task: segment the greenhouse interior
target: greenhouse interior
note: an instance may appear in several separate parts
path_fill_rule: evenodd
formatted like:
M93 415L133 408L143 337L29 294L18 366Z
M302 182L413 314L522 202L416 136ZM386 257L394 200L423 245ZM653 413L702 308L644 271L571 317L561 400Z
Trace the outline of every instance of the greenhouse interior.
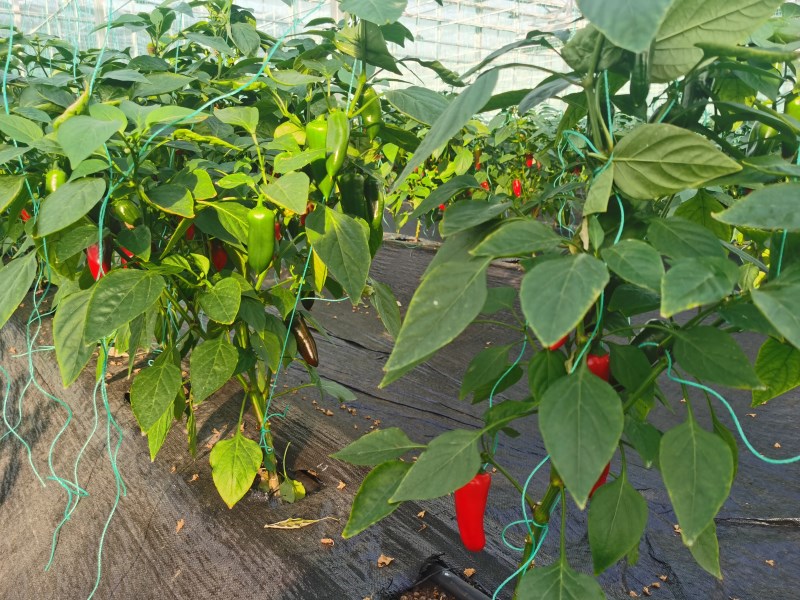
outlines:
M0 393L0 554L0 597L27 600L266 598L278 600L561 600L566 599L755 600L797 597L800 581L800 347L800 5L779 0L238 0L140 2L131 0L7 0L0 11Z

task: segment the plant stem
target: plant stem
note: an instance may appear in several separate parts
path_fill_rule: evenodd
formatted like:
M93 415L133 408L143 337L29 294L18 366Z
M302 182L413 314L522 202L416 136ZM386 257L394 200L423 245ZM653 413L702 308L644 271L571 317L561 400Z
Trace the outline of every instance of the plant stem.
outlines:
M490 456L487 456L487 461L503 475L524 497L531 510L535 512L537 505L530 496L525 493L521 484L503 467L495 461L494 457Z
M628 398L623 407L623 412L627 412L639 398L650 386L664 370L667 366L667 362L663 357L652 369L648 377Z

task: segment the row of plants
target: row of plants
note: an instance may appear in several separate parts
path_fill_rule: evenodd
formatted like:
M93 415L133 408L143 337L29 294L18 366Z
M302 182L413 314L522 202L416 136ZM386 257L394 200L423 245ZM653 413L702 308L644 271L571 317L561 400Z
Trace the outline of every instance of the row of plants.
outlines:
M536 32L493 53L467 73L455 74L439 63L393 56L414 35L398 22L405 3L341 2L346 20L312 19L301 33L277 40L259 31L250 12L220 0L203 4L208 17L176 32L176 18L188 5L168 4L109 24L149 35L148 55L102 49L79 51L58 39L8 29L3 48L5 114L0 114L0 232L5 264L0 271L0 326L41 276L55 286L53 336L64 386L72 385L98 347L128 353L131 373L141 349L154 359L132 379L131 407L155 457L175 422L186 420L189 452L196 452L196 408L232 378L243 387L239 422L249 406L261 427L256 441L235 427L233 437L216 442L210 457L215 484L229 507L242 498L264 467L264 487L291 502L306 493L279 468L271 431L276 375L296 359L308 370L310 384L340 399L350 392L318 377L311 308L316 297L372 302L396 341L382 385L388 385L453 341L466 327L510 315L508 344L483 350L466 367L459 396L487 406L482 429L448 431L430 441L411 440L398 427L372 432L334 455L351 463L373 467L358 492L343 536L355 536L406 502L454 494L459 526L469 551L483 548L482 517L492 477L506 476L525 499L527 532L516 598L603 597L597 582L569 567L563 549L556 565L529 569L556 505L566 519L568 495L588 516L588 536L596 575L622 559L635 562L648 506L628 477L627 458L660 471L687 545L703 569L721 577L714 518L728 495L737 467L737 442L718 416L720 404L699 404L688 395L688 387L715 385L753 390L753 404L765 403L800 384L799 223L794 206L798 130L794 72L800 17L794 5L770 0L712 0L698 12L689 0L660 0L631 13L622 0L577 2L589 24L570 37ZM392 290L368 275L382 238L384 203L399 225L416 219L445 238L401 321ZM516 436L522 419L536 419L551 460L547 489L538 500L504 468L497 437ZM494 93L505 56L522 47L557 52L569 67L532 88ZM456 91L445 95L420 87L374 85L396 80L402 66L429 69ZM497 259L515 260L523 273L520 288L487 286L486 270ZM765 336L757 361L751 365L733 335L742 331ZM664 432L650 422L659 405L682 415L684 422ZM663 372L683 387L686 404L664 395L659 380ZM501 401L495 396L526 377L528 396ZM566 108L558 112L542 103L557 96Z

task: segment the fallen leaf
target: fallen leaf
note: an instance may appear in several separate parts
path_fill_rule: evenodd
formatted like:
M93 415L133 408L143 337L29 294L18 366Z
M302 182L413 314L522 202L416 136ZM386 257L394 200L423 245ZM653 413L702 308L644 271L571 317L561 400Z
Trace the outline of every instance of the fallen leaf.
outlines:
M337 490L341 490L345 489L346 485L348 485L344 482L339 480L339 484L337 486Z
M476 569L472 568L465 568L463 572L464 576L468 578L470 578L476 573Z
M778 442L777 441L774 445L774 448L780 448L782 447L780 443Z
M382 554L381 554L377 561L377 565L380 569L381 568L385 567L392 563L395 559L391 557L388 557Z
M661 585L659 582L652 582L649 587L653 588L658 589L662 586Z
M195 473L196 474L193 474L190 480L190 482L193 482L199 479L199 474Z
M630 590L628 594L630 597L635 598L639 597L637 592L633 590Z
M775 566L775 561L773 560L765 560L765 563L770 566L773 567Z
M668 577L665 575L659 575L659 579L664 582L667 581Z
M752 418L754 418L758 415L755 413L747 413L746 416L748 416Z
M206 448L211 449L217 442L221 438L222 432L213 427L212 431L212 435L209 439L207 443L205 444Z
M323 546L330 547L334 546L334 540L330 538L322 538L320 541Z
M184 526L185 524L185 520L180 518L177 522L175 530L175 534L179 533Z
M290 518L277 522L264 525L264 528L285 529L297 529L312 525L321 521L331 519L329 520L339 521L336 518L328 516L320 519L310 520L312 519Z
M646 596L651 596L651 592L649 588L650 587L645 586L644 588L643 586L643 594Z
M425 509L417 514L417 517L421 519L425 517L426 513Z

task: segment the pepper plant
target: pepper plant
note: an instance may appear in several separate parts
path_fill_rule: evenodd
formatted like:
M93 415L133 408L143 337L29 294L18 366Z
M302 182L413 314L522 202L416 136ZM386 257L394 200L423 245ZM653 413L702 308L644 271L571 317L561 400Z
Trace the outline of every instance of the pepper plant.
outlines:
M529 153L546 166L543 177L519 198L508 180L484 187L473 171L483 172L508 151L484 147L472 167L414 203L413 215L428 214L449 201L438 228L445 242L427 269L409 305L381 385L389 385L455 339L467 327L507 310L508 345L483 349L466 368L459 396L486 405L483 428L450 430L427 442L410 439L399 427L369 433L334 456L372 469L357 494L344 536L356 535L406 502L454 494L464 544L473 551L484 545L477 529L489 488L484 472L496 470L519 490L527 507L527 537L514 592L517 599L604 597L597 582L569 566L565 553L563 520L570 507L588 511L588 536L595 575L626 557L634 562L649 510L626 468L634 453L645 467L659 470L679 524L682 539L702 568L721 578L714 518L727 498L737 469L737 441L724 424L725 402L697 402L688 389L700 387L712 399L717 393L710 385L751 390L753 406L766 403L800 384L800 222L796 208L798 185L795 69L798 15L797 6L773 0L667 0L644 3L631 12L626 1L578 0L588 23L565 42L537 31L497 51L463 77L478 76L445 107L393 183L396 191L454 136L470 136L469 120L487 105L518 95L517 116L499 117L511 123L548 98L559 97L567 104L553 136L532 152L521 144L507 163L520 165ZM551 468L545 495L536 499L505 469L495 439L515 433L515 423L536 417ZM568 72L551 72L535 89L492 95L505 53L525 45L548 46L566 61ZM530 568L551 515L561 499L561 555L555 564ZM519 287L488 287L486 271L496 259L515 259L521 270ZM754 365L749 361L734 334L745 331L764 340ZM663 432L652 421L660 404L682 416L681 423ZM526 376L528 393L520 399L500 401L494 395ZM663 374L682 388L684 405L662 389ZM408 451L420 452L415 462L401 460ZM612 463L613 481L604 485Z
M230 508L249 490L263 464L264 487L290 502L305 495L300 483L281 478L272 435L275 406L276 375L296 359L308 370L310 384L337 397L346 393L340 386L321 380L314 370L320 360L308 323L315 297L348 298L355 305L369 297L393 332L400 323L396 302L389 288L369 278L370 261L381 242L384 180L378 167L383 131L381 99L369 83L384 71L398 72L395 60L387 51L383 31L396 35L402 28L385 29L352 13L340 24L326 18L313 20L287 43L260 32L250 11L221 0L200 3L208 17L176 30L178 13L194 16L189 4L164 4L147 13L119 17L107 29L128 28L150 36L146 55L106 48L79 50L57 38L5 29L0 40L5 108L0 117L0 226L4 263L0 272L0 326L5 324L35 281L57 290L52 298L55 353L65 387L74 383L100 344L100 379L110 350L128 357L131 407L154 459L176 421L185 422L189 453L196 454L198 407L231 379L242 386L239 419L230 437L217 442L209 454L215 486ZM241 430L244 410L250 408L261 427L250 437ZM149 361L138 370L142 349Z

